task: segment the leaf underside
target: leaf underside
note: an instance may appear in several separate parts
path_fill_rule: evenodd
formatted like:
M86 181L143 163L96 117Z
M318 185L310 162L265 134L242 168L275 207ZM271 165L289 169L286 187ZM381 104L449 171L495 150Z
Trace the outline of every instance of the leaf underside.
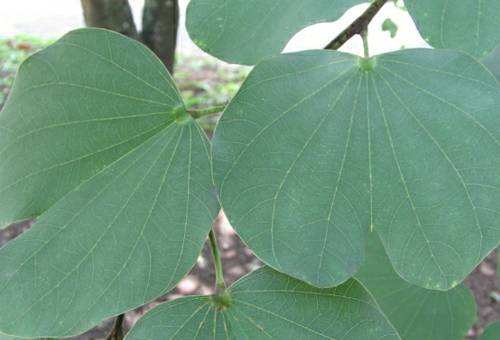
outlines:
M482 62L499 81L500 81L500 47L498 47L491 53L484 58L483 58Z
M212 186L209 144L204 133L193 120L176 121L174 111L183 106L176 88L166 70L147 48L108 30L86 29L71 32L52 46L27 60L21 68L11 96L0 116L0 125L8 130L7 136L1 133L0 145L7 145L0 155L0 182L8 196L0 195L0 215L4 221L43 213L33 228L0 249L0 307L0 332L27 337L50 336L64 337L79 334L108 318L146 303L171 289L195 263L219 207Z
M500 24L500 2L496 0L485 0L477 1L471 0L461 1L439 0L405 0L405 4L410 14L414 19L417 26L422 36L431 45L436 48L448 48L462 50L467 52L474 56L481 58L493 50L500 42L500 36L498 33L498 28Z
M475 320L476 311L474 298L469 290L462 285L445 292L425 289L408 283L401 279L394 270L376 233L371 233L367 240L367 247L366 260L355 277L372 293L382 311L397 330L402 339L409 340L434 339L463 339Z
M279 56L259 63L223 115L214 137L214 174L222 205L231 223L256 255L273 268L320 287L330 287L345 281L357 271L364 258L365 234L371 229L378 233L397 273L409 282L430 289L446 290L457 285L500 241L499 213L496 203L500 198L500 179L497 174L500 158L500 100L498 84L482 65L463 53L445 50L418 49L401 51L376 57L373 70L365 71L366 64L360 67L358 57L333 51L312 51Z
M496 340L500 338L500 322L495 322L491 324L490 324L483 332L480 338L480 340Z
M0 334L0 340L18 340L21 338L16 338L11 336Z
M315 23L335 21L350 8L364 2L359 0L319 1L282 0L270 2L263 0L249 2L244 0L192 0L189 5L187 15L187 27L191 37L198 46L208 53L227 62L252 65L265 58L278 55L293 36L302 29ZM500 23L500 2L493 0L474 1L470 0L457 2L449 0L406 0L405 4L423 37L432 47L463 50L477 57L482 58L500 44L500 36L497 29Z
M202 49L208 53L222 60L232 63L252 65L265 58L279 54L291 38L302 29L315 23L330 22L339 19L350 7L366 2L362 0L275 0L271 2L264 0L192 0L189 4L187 15L187 29L193 41Z
M67 193L105 167L143 143L174 121L173 110L184 105L172 80L158 59L142 45L110 32L89 29L70 32L50 47L37 53L22 64L18 73L11 93L0 116L0 226L5 226L14 221L38 216Z
M185 297L160 305L145 315L127 335L126 340L152 339L298 339L390 339L400 339L394 329L379 310L371 297L355 279L333 289L318 289L267 268L262 268L246 276L233 285L230 289L232 300L231 306L223 310L218 309L210 297L203 296Z

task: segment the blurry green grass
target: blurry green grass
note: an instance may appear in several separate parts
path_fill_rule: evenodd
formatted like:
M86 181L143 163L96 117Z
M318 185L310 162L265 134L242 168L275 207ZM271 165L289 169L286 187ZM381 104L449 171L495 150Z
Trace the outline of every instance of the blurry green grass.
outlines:
M226 103L235 95L241 84L248 74L250 68L225 64L207 56L190 56L178 54L174 77L181 92L187 107L191 109L205 108ZM39 50L51 44L53 40L42 39L35 37L19 35L14 37L0 38L0 109L3 105L14 80L19 65L29 56ZM199 120L204 127L211 130L217 117L209 117Z

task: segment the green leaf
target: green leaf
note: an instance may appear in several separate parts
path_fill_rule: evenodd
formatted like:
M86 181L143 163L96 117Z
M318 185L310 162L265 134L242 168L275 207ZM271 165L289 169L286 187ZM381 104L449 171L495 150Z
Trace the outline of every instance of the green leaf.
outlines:
M463 1L437 0L405 0L406 7L414 19L417 26L422 36L431 45L436 48L449 48L463 50L477 57L483 57L494 49L500 42L500 35L497 28L500 24L500 2L497 0L487 0L475 1L471 0Z
M500 81L500 47L497 47L494 51L485 57L482 61L484 64L499 81Z
M18 340L22 338L18 338L6 335L0 333L0 340Z
M20 68L10 96L0 116L0 226L5 226L14 221L38 216L67 193L86 180L116 160L140 145L174 121L173 110L184 107L181 98L172 80L158 59L142 45L112 32L94 29L72 31L48 48L37 53L24 62Z
M401 279L393 269L390 262L378 237L375 233L370 233L367 242L367 248L366 261L355 276L373 295L379 306L397 330L402 339L409 340L434 339L463 339L475 320L475 301L469 290L461 285L447 292L428 290L409 284Z
M231 302L229 307L221 309L211 297L204 296L186 297L162 304L145 315L127 335L126 340L173 338L180 339L352 339L400 339L392 326L380 311L367 291L356 280L350 280L341 286L330 289L318 289L267 268L263 268L244 277L230 288Z
M252 65L265 58L279 54L293 36L303 28L317 23L334 21L338 19L351 7L365 2L364 0L275 0L271 2L267 0L255 0L250 2L246 0L192 0L189 4L187 12L187 29L193 41L202 49L208 53L222 60L232 63Z
M446 290L457 285L500 241L497 203L500 199L500 179L498 172L500 157L500 95L498 83L479 63L464 53L448 50L415 49L395 52L367 60L334 51L313 51L283 55L265 61L256 66L221 119L213 142L215 179L223 207L231 223L257 256L273 268L320 287L333 286L348 279L357 271L364 258L365 234L370 228L379 233L391 261L399 275L411 283L431 289Z
M500 322L494 322L487 327L482 334L480 338L480 340L498 340L500 337Z
M21 340L25 338L13 337L14 336L5 335L0 333L0 340ZM36 339L31 339L34 340L56 340L53 338L34 338Z
M143 304L168 291L186 274L195 262L218 209L218 204L213 191L208 142L204 133L188 115L175 117L181 110L174 111L173 97L177 92L167 72L145 47L115 33L93 29L72 32L51 47L28 60L21 70L8 105L1 118L15 135L32 137L15 139L8 147L11 163L8 170L2 160L1 183L12 182L12 178L25 178L23 167L40 175L9 190L10 198L2 197L2 202L23 205L23 214L48 208L31 230L0 249L0 330L5 333L25 337L50 336L62 337L79 334L103 320ZM39 172L35 169L57 169Z
M21 340L26 338L12 337L14 336L12 336L0 334L0 340ZM34 338L31 340L55 340L57 339L51 338Z

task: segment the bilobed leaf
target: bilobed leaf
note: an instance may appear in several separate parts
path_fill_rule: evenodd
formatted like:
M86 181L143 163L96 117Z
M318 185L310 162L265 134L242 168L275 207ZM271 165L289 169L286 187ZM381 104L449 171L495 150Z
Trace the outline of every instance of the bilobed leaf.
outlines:
M495 322L491 324L485 329L480 337L480 340L496 340L500 339L500 322Z
M2 121L10 123L13 139L7 152L12 155L10 169L1 164L0 181L4 183L27 176L16 174L29 164L28 172L37 172L36 180L23 182L8 191L14 198L1 199L24 206L23 215L37 202L33 213L47 208L33 228L5 246L0 251L0 332L25 337L48 336L64 337L79 334L105 319L141 305L171 289L194 264L218 209L212 186L209 145L203 131L187 116L175 118L181 111L168 104L178 94L168 74L143 46L117 34L101 30L80 30L69 34L53 46L31 58L22 69L7 108L1 114ZM161 78L153 85L143 76ZM26 132L31 122L37 131ZM77 158L74 164L63 165L63 158L68 163ZM116 65L114 59L123 60Z
M334 51L312 51L278 56L258 64L225 112L216 131L213 145L215 178L222 204L231 223L257 256L273 268L320 287L333 286L350 278L363 262L366 232L371 229L379 234L390 259L398 274L411 283L431 289L446 290L455 286L495 247L500 239L499 211L497 203L500 199L500 114L500 90L497 82L484 67L466 54L449 50L416 49L395 52L367 60Z
M373 295L379 306L397 330L402 339L409 340L434 339L463 339L475 320L475 301L470 291L462 285L445 292L429 290L407 283L398 276L392 267L390 262L380 241L375 233L371 233L367 240L366 260L359 272L355 276Z
M336 21L347 10L353 6L367 1L361 0L256 0L252 1L242 0L191 0L187 12L187 29L192 39L201 49L214 56L227 62L252 65L265 58L279 54L291 38L302 29L316 23Z
M171 78L164 69L160 61L142 45L110 31L87 29L74 31L66 35L48 48L37 53L22 64L18 73L11 93L0 116L0 226L4 227L13 221L38 216L63 196L87 179L153 136L174 121L173 110L184 105Z
M428 41L431 46L438 48L449 48L463 50L477 57L483 57L494 49L500 42L500 34L498 34L498 28L500 24L500 2L497 0L467 0L463 1L441 0L405 0L405 4L414 19L417 26L424 39Z
M268 268L263 268L246 276L230 288L231 301L230 306L222 309L209 296L186 297L160 305L145 315L127 335L126 340L153 339L317 339L342 339L346 340L373 339L400 339L395 330L380 311L370 295L357 281L351 280L338 287L330 289L318 289Z

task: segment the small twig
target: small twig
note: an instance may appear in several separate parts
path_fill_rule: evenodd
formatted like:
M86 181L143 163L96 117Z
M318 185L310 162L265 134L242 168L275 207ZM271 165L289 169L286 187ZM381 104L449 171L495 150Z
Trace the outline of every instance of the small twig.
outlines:
M356 35L361 35L365 31L366 31L369 24L375 16L385 4L389 0L374 0L367 10L359 17L353 22L333 40L324 48L327 49L336 50L339 48L351 38Z
M107 340L122 340L123 338L123 326L124 314L119 314L116 318L113 328L111 332L106 339Z
M218 105L220 106L216 106L204 109L194 110L196 109L191 110L187 110L187 113L191 115L194 119L197 119L207 115L209 115L222 112L225 109L226 105Z

